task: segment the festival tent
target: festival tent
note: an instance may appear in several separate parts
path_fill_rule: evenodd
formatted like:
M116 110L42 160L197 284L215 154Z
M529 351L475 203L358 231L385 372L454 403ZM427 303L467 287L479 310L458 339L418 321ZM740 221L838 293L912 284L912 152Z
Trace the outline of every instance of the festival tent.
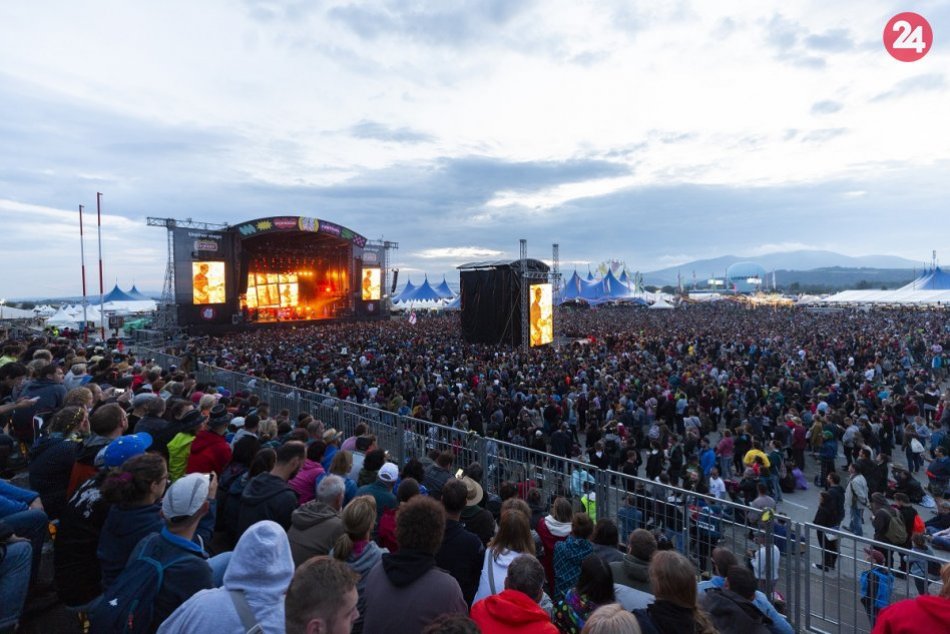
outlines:
M36 316L33 310L29 310L21 309L10 306L0 306L0 319L5 320L34 319Z
M150 300L150 298L139 291L134 283L132 287L127 293L131 298L138 300Z
M595 281L595 278L592 272L589 269L588 273L588 277L587 275L586 281L590 282Z
M41 317L49 317L56 314L57 310L48 304L44 305L38 306L33 309L34 315Z
M455 294L448 285L446 280L443 275L443 280L441 284L437 286L434 290L442 297L447 299L451 299L455 297Z
M125 315L148 312L154 312L157 308L157 301L148 298L140 299L128 293L123 292L116 284L110 293L104 297L102 307L105 312L120 315ZM138 295L142 296L133 285L133 290Z
M414 308L429 309L442 308L441 304L445 299L431 286L426 277L422 285L418 286L410 294L401 294L398 300L399 308Z
M581 292L586 283L584 281L575 270L572 276L567 280L561 293L561 301L564 302L575 300L581 298Z
M461 310L461 296L460 294L445 304L443 310Z
M843 291L825 298L822 302L828 304L879 304L902 305L917 305L950 304L950 276L937 265L912 282L896 290L853 290Z
M403 298L408 296L415 291L416 287L409 279L407 283L403 289L392 298L393 303L401 302Z
M80 329L83 317L83 310L81 306L76 305L70 306L64 305L52 316L46 320L46 325L64 328ZM89 304L86 308L86 318L88 321L98 323L102 317L98 307Z
M927 271L923 275L912 282L897 290L896 292L917 291L950 291L950 274L945 273L939 266L935 266L932 270Z
M673 309L674 306L666 301L663 297L659 297L653 304L649 306L649 310L664 310Z

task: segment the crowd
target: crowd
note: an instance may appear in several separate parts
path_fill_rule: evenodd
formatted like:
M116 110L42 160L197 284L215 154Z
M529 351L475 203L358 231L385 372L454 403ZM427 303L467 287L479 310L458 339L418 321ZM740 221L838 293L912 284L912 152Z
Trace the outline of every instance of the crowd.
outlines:
M413 327L394 321L253 332L190 340L177 349L182 367L160 367L121 349L39 337L5 342L0 360L0 467L17 481L0 481L0 631L15 631L23 613L57 602L91 631L205 632L211 630L285 632L535 632L791 632L773 591L781 552L755 529L797 488L823 488L814 523L821 526L822 573L837 566L836 528L862 535L867 519L878 547L869 550L860 589L867 616L881 631L898 632L897 610L947 618L950 566L942 568L942 598L927 594L941 572L926 555L950 547L950 502L944 499L950 474L950 409L941 393L947 318L936 312L811 313L799 310L745 310L730 306L696 306L672 315L610 309L564 312L558 329L571 343L523 352L463 343L454 316L424 317ZM435 446L396 465L370 425L362 424L344 434L306 412L275 411L255 393L255 381L266 379L387 410L588 464L564 475L569 484L552 495L521 481L488 488L480 461L465 447ZM699 551L678 552L682 523L660 492L632 486L616 521L598 517L589 473L605 469L748 505L752 549L736 553L710 539ZM196 379L199 362L256 376L237 392ZM920 597L889 607L893 566L913 576ZM706 530L724 511L698 498L691 530ZM53 578L43 578L42 554L53 544ZM937 515L924 521L914 505L936 506ZM887 545L914 550L920 557L898 556Z

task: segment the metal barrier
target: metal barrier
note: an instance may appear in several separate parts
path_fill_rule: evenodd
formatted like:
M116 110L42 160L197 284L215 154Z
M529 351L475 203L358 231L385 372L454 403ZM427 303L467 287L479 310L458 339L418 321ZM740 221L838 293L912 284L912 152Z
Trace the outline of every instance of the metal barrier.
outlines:
M901 560L910 557L936 565L946 563L946 559L902 549L849 533L795 521L776 514L764 519L761 511L737 503L613 471L602 471L588 464L492 438L483 437L466 430L410 417L201 363L196 374L200 382L210 382L234 392L248 390L270 405L272 411L306 412L350 437L359 423L364 423L400 466L412 457L421 458L432 449L454 451L458 465L481 464L482 484L488 495L497 495L504 481L523 485L523 489L538 488L549 504L558 495L576 500L586 493L596 517L615 520L623 542L632 530L645 526L667 536L676 548L694 562L701 573L711 573L710 554L715 547L726 547L747 564L752 555L760 552L765 556L756 568L761 590L771 597L774 590L784 596L788 620L795 630L840 634L867 633L872 629L871 614L861 602L861 575L870 568L863 549L872 547L889 554L884 569L894 577L892 602L925 592L939 593L939 575L904 574L899 568ZM137 354L164 367L183 365L174 356L138 347ZM815 564L834 564L828 572L814 568ZM773 544L780 554L775 561Z

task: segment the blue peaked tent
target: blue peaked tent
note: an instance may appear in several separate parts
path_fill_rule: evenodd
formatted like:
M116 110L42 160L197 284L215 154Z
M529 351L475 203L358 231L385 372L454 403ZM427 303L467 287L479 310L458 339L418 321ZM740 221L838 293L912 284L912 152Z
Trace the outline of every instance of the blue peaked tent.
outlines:
M132 287L126 294L136 300L147 300L152 299L146 296L138 290L134 283Z
M575 270L572 276L566 282L561 294L561 302L574 300L581 297L581 292L585 285L585 283Z
M130 295L120 290L117 283L112 290L103 299L104 303L112 302L133 301L140 301L139 298Z
M430 301L435 302L445 299L429 284L427 276L421 286L417 287L410 295L400 295L400 302L426 302Z
M923 275L904 287L897 290L902 291L910 291L914 290L918 291L929 290L950 290L950 274L945 273L938 265L935 268L924 273Z
M595 278L592 272L589 269L588 273L588 277L587 275L586 281L590 282L595 281Z
M404 297L408 296L416 290L416 286L409 279L404 288L391 299L394 303L402 301Z
M451 299L455 297L455 294L448 285L444 276L442 283L433 289L441 296L446 299Z

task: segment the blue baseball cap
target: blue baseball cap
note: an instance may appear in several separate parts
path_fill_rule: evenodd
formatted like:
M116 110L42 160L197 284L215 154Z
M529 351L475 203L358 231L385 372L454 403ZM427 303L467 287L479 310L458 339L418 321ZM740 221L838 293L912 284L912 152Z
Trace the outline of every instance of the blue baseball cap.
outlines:
M128 459L145 452L148 447L150 447L153 441L151 435L145 432L141 432L136 434L121 436L111 442L105 449L103 453L103 464L107 467L117 467L121 465Z

